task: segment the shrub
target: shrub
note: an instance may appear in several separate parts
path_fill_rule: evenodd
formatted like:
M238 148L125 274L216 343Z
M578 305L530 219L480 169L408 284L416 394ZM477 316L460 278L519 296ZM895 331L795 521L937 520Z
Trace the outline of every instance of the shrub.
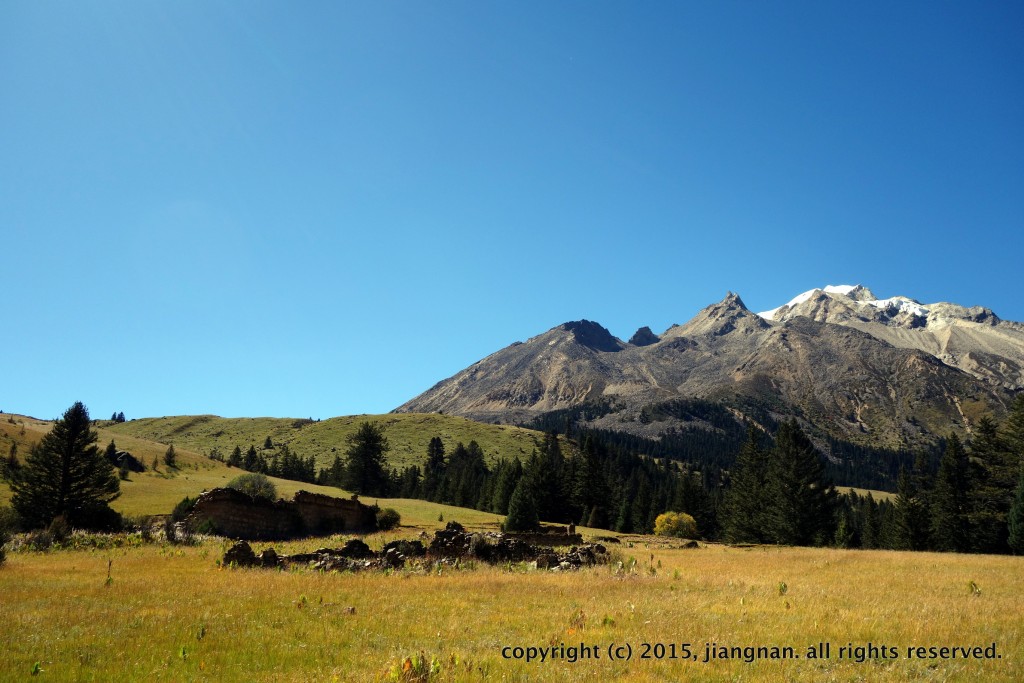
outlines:
M385 508L378 511L376 516L378 529L383 531L387 531L395 528L400 525L401 519L400 514L392 508Z
M669 536L685 538L694 538L697 534L697 525L695 520L691 515L681 512L667 512L658 516L655 521L655 534L661 536Z
M254 498L264 498L272 501L277 499L276 488L266 475L258 473L248 473L234 478L227 485L227 487L240 491Z
M181 522L185 519L194 507L198 499L186 496L177 504L171 514L171 518L173 522Z

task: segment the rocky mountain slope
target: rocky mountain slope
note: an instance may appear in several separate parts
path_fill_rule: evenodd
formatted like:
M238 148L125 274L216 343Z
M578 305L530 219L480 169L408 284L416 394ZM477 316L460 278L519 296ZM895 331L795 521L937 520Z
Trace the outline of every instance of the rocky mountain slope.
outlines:
M680 398L698 398L730 405L740 417L747 406L756 405L781 417L795 415L823 433L846 440L896 447L935 439L952 431L966 433L982 414L1002 415L1014 392L1024 387L1024 325L1000 320L991 310L942 303L925 305L904 297L879 300L864 286L837 286L807 291L785 305L760 314L751 313L735 293L699 312L693 319L657 335L643 327L627 343L616 338L600 325L589 321L569 322L488 356L399 407L396 412L443 412L491 422L524 422L542 413L594 402L612 406L598 421L599 426L650 435L681 425L671 421L653 424L643 419L646 407Z

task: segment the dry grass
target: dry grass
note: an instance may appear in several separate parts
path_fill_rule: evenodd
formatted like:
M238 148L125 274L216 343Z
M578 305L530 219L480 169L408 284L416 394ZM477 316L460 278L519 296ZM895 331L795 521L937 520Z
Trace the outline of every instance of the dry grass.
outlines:
M587 680L1018 681L1024 678L1022 563L1019 558L814 549L738 549L714 546L692 551L638 543L620 550L625 566L636 560L635 572L616 573L613 566L563 574L480 567L470 570L352 574L219 569L222 544L210 541L195 549L151 546L118 550L13 553L0 575L5 617L0 627L0 679L22 679L38 661L49 680L151 680L362 681L386 679L406 658L422 652L428 662L436 657L440 671L432 680ZM607 645L631 643L635 656L642 643L689 644L702 656L704 644L794 646L801 659L779 661L607 660ZM541 646L582 643L601 646L600 660L532 663L502 659L502 646ZM995 643L1001 660L907 660L907 646L983 645ZM838 647L851 643L896 646L901 656L896 660L840 661ZM804 657L808 646L830 641L832 658L818 662ZM108 560L112 560L112 585L106 586ZM311 545L306 542L277 547L288 550Z

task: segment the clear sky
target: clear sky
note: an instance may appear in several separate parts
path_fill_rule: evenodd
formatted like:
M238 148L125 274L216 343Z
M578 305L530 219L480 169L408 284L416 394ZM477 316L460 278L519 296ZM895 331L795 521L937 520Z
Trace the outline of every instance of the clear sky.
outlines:
M625 340L643 324L659 333L736 290L753 311L771 308L814 286L862 283L880 295L988 306L1003 318L1024 321L1021 280L1024 236L1024 4L1017 2L290 2L6 0L0 3L0 368L0 409L50 419L81 399L96 417L195 414L315 417L386 412L482 357L568 320L594 319Z

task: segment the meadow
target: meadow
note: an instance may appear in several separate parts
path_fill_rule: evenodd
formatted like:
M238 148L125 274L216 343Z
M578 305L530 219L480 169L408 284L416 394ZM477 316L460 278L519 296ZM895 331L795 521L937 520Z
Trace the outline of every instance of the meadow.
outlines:
M531 570L526 565L442 567L413 566L392 572L320 573L304 569L277 571L223 567L219 562L229 542L211 537L192 547L141 541L139 536L87 537L75 549L11 550L0 570L0 680L23 680L35 673L44 681L152 680L157 681L476 681L690 680L731 681L1024 681L1024 560L1018 557L803 548L706 546L690 550L654 537L622 536L610 565L563 573ZM113 507L133 517L168 513L181 498L222 484L240 472L183 445L177 447L179 466L130 475ZM413 500L381 499L378 504L400 511L402 528L365 537L373 548L397 537L415 537L455 520L477 530L497 530L499 515ZM53 424L20 416L0 422L0 448L16 443L21 454ZM163 455L166 444L100 426L100 445L113 438L148 464ZM273 544L283 554L343 544L344 536ZM275 479L280 495L287 497L300 488L343 496L335 489ZM971 659L934 657L927 648L976 648ZM706 645L725 646L728 657L705 660ZM10 497L8 488L0 485L0 505ZM629 645L630 659L611 659ZM586 538L609 532L581 529ZM772 659L789 647L794 656Z
M799 548L709 546L686 550L651 537L623 537L612 564L566 573L531 570L525 565L408 568L391 572L327 573L229 568L218 563L228 542L208 538L196 547L148 543L131 547L12 552L0 573L5 618L0 622L0 679L24 680L38 667L42 680L265 681L483 680L530 681L630 680L791 681L1018 681L1024 679L1024 594L1020 590L1024 561L1013 557ZM736 658L704 661L705 643L734 647L792 647L798 659L759 659L736 649ZM908 658L908 647L993 647L997 659ZM342 537L273 544L281 553L342 544ZM522 657L555 647L560 658L526 662ZM609 646L633 648L630 660L609 660ZM810 659L807 650L828 642L828 658ZM376 548L397 536L393 532L365 537ZM421 530L404 526L397 535L415 535Z

